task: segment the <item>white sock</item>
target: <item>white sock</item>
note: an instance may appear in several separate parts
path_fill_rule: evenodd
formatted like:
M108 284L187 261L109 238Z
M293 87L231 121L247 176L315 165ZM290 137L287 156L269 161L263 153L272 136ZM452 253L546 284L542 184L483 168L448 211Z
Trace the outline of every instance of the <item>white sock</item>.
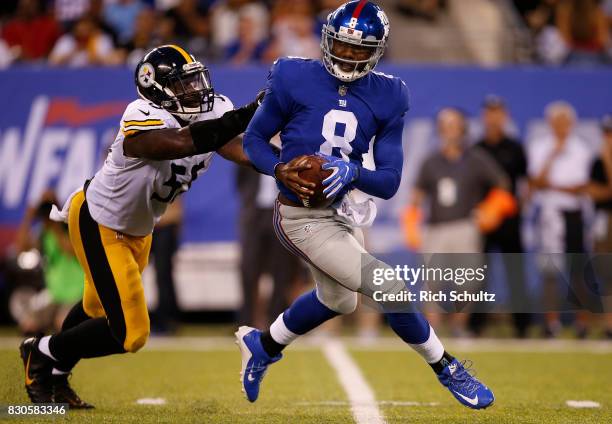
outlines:
M421 344L410 344L411 347L424 358L427 363L432 364L440 361L443 356L445 349L441 342L435 333L434 329L430 325L430 334L428 340Z
M51 337L52 336L46 336L42 338L41 338L38 345L38 348L40 352L57 362L58 361L51 353L49 349L49 341Z
M280 344L284 345L288 345L296 339L299 335L294 333L287 328L284 322L283 315L284 314L280 314L270 327L270 334L273 340Z
M62 375L69 374L69 371L65 371L59 370L55 368L53 368L52 371L52 375Z

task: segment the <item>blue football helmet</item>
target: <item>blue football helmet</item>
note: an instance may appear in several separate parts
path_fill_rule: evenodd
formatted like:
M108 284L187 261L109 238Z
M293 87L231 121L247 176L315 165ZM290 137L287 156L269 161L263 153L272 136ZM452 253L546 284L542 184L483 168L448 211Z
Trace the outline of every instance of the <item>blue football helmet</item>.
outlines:
M347 2L329 15L323 27L321 46L323 53L323 62L328 72L340 80L348 82L361 78L374 69L384 52L387 45L390 27L388 19L384 11L378 6L365 0ZM352 54L341 56L338 52L342 47L333 48L335 44L352 49Z

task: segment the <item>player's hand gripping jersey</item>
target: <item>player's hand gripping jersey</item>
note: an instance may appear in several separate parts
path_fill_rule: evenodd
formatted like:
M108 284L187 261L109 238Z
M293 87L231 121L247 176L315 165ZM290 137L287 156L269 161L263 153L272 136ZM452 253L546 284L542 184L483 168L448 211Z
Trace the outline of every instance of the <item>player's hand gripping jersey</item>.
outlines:
M276 62L270 72L265 98L247 129L244 142L245 151L258 170L274 176L274 169L280 160L269 147L268 142L277 132L281 130L282 150L280 162L285 163L300 155L311 155L319 152L361 165L373 139L373 154L377 172L361 168L359 177L353 183L340 192L336 198L340 199L349 189L356 188L374 197L389 198L394 195L399 185L403 160L402 139L404 116L409 107L407 87L399 78L373 71L353 82L343 82L331 75L320 61L297 58L283 58ZM293 192L279 182L279 188L283 195L295 202L300 201Z
M123 149L123 142L126 137L139 132L168 128L181 128L180 124L174 116L167 111L146 100L138 99L128 105L121 119L121 129L112 145L102 168L98 171L87 189L86 196L91 216L98 223L114 230L134 236L143 236L151 233L157 219L161 217L169 203L182 193L188 190L194 180L208 168L212 159L213 152L193 156L181 159L156 161L125 156ZM201 114L198 120L204 120L218 118L233 108L232 102L225 96L216 95L213 109L209 112Z

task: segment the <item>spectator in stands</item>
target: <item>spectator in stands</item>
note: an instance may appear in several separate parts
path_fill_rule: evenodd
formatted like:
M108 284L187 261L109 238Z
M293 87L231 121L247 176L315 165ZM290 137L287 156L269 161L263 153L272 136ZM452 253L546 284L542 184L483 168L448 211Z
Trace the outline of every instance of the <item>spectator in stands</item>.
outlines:
M561 328L558 309L565 306L559 303L558 277L565 272L566 263L561 254L585 252L585 222L583 214L586 199L583 195L574 191L574 187L585 186L588 182L593 156L586 142L573 132L576 119L576 112L570 104L560 101L547 106L545 114L550 127L550 134L531 141L527 150L529 180L534 203L539 210L539 217L536 240L540 242L538 249L541 254L539 263L544 285L544 307L546 308L544 334L549 337L557 336ZM587 331L585 314L577 313L575 325L578 336L584 337ZM576 279L581 276L569 275L570 283L577 284Z
M117 53L119 57L118 63L126 63L130 68L135 67L145 54L157 45L168 44L173 40L173 32L169 25L164 25L164 22L157 19L157 12L149 8L144 8L139 14L135 22L134 34L131 40L119 46ZM169 31L164 38L162 36L164 30Z
M513 0L516 7L519 12L523 17L528 26L534 33L538 33L547 26L555 26L555 11L559 0Z
M211 39L213 47L219 57L223 57L226 52L228 47L238 39L239 33L240 20L241 16L249 16L252 23L256 24L253 29L254 33L252 37L257 40L262 40L266 38L268 34L268 11L264 4L260 2L251 0L222 0L215 3L210 10L211 32Z
M102 32L94 20L88 17L83 17L74 25L72 31L59 38L50 54L49 61L51 65L77 67L93 65L105 65L109 63L109 59L114 48L111 38Z
M320 34L315 33L316 26L315 11L311 2L304 0L289 2L277 2L272 12L272 26L271 28L272 40L270 47L266 53L266 59L269 63L281 56L296 56L312 58L318 58L320 55Z
M435 20L437 16L446 5L446 0L397 0L396 2L398 11L408 16L412 16L431 21Z
M478 227L490 229L501 223L501 217L511 212L506 205L509 200L514 205L511 196L505 191L509 189L508 177L492 158L481 150L467 148L467 124L464 114L458 109L446 108L439 113L437 119L440 148L426 159L421 166L409 205L404 213L403 226L409 248L420 248L423 253L481 253L483 248L481 231ZM452 333L457 336L465 335L466 313L454 314L451 320ZM429 206L422 246L419 246L419 225L423 213L422 209L427 202ZM471 255L477 263L479 255ZM492 219L492 215L498 213L500 217Z
M492 95L485 98L482 110L483 136L474 147L483 150L489 154L505 172L509 179L511 193L518 199L519 195L518 190L519 183L526 178L527 170L526 157L521 143L507 134L507 129L509 118L507 109L504 100L497 96ZM505 254L516 254L501 256L504 263L506 280L510 290L512 309L516 308L523 304L527 298L525 285L524 264L522 259L523 245L521 238L521 221L520 212L503 220L499 228L486 234L484 248L485 252L499 252ZM513 313L516 336L521 338L525 337L529 321L529 315L525 314ZM484 327L487 318L487 314L473 314L470 318L470 328L478 335Z
M545 63L559 65L564 61L568 54L568 49L556 25L556 13L558 4L561 0L514 0L514 4L523 17L532 34L535 47L536 59Z
M207 10L199 6L197 0L180 0L175 7L170 8L165 14L165 24L172 28L177 43L185 46L186 49L198 57L207 55L208 51L209 25Z
M111 37L115 46L118 42L118 37L117 33L113 27L107 22L104 16L105 0L90 0L90 5L88 10L85 15L95 21L101 31Z
M607 62L606 50L609 44L610 36L605 14L597 0L564 0L559 3L556 18L556 24L565 42L570 50L566 63L572 65L593 65L602 64Z
M89 9L90 4L90 0L54 0L55 13L55 17L65 31L70 31L75 23L86 14Z
M32 334L43 331L58 330L67 314L74 304L82 298L84 274L74 254L69 238L67 225L61 223L50 221L49 216L52 204L58 204L52 191L46 191L36 206L28 208L18 230L15 244L17 253L21 253L33 249L38 249L43 259L45 289L29 299L20 316L16 317L23 332ZM40 222L40 228L36 228L36 222Z
M120 43L124 43L131 39L133 35L136 18L145 6L138 0L116 0L118 1L106 4L103 11L104 21L111 27L117 35L117 41Z
M238 37L235 41L228 46L226 50L225 59L234 65L238 65L251 62L257 62L261 60L264 53L268 46L268 40L258 38L256 27L257 26L256 17L253 13L249 13L248 9L244 9L240 14Z
M40 0L20 0L18 6L15 16L6 22L1 31L2 38L11 50L12 59L19 61L34 61L46 59L53 46L60 35L61 31L59 26L51 15L47 14Z

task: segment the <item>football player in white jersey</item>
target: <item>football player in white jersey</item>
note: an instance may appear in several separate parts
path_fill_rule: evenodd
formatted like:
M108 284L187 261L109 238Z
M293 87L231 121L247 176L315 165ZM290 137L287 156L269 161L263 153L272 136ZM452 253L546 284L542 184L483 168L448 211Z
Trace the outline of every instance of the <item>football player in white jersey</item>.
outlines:
M149 256L153 227L171 201L187 190L195 179L207 169L215 152L228 159L243 165L250 164L243 151L241 141L237 136L243 133L261 101L262 94L251 104L235 110L229 98L214 93L207 68L179 46L168 45L157 48L148 53L136 67L135 78L139 98L128 105L121 119L121 129L111 147L103 166L83 189L74 193L61 211L54 210L55 218L67 221L72 245L85 274L84 299L70 311L59 333L49 336L28 338L19 347L25 368L25 385L30 399L37 403L68 403L71 408L92 408L90 404L81 400L68 384L68 375L80 359L137 351L146 343L149 333L149 318L141 278Z

